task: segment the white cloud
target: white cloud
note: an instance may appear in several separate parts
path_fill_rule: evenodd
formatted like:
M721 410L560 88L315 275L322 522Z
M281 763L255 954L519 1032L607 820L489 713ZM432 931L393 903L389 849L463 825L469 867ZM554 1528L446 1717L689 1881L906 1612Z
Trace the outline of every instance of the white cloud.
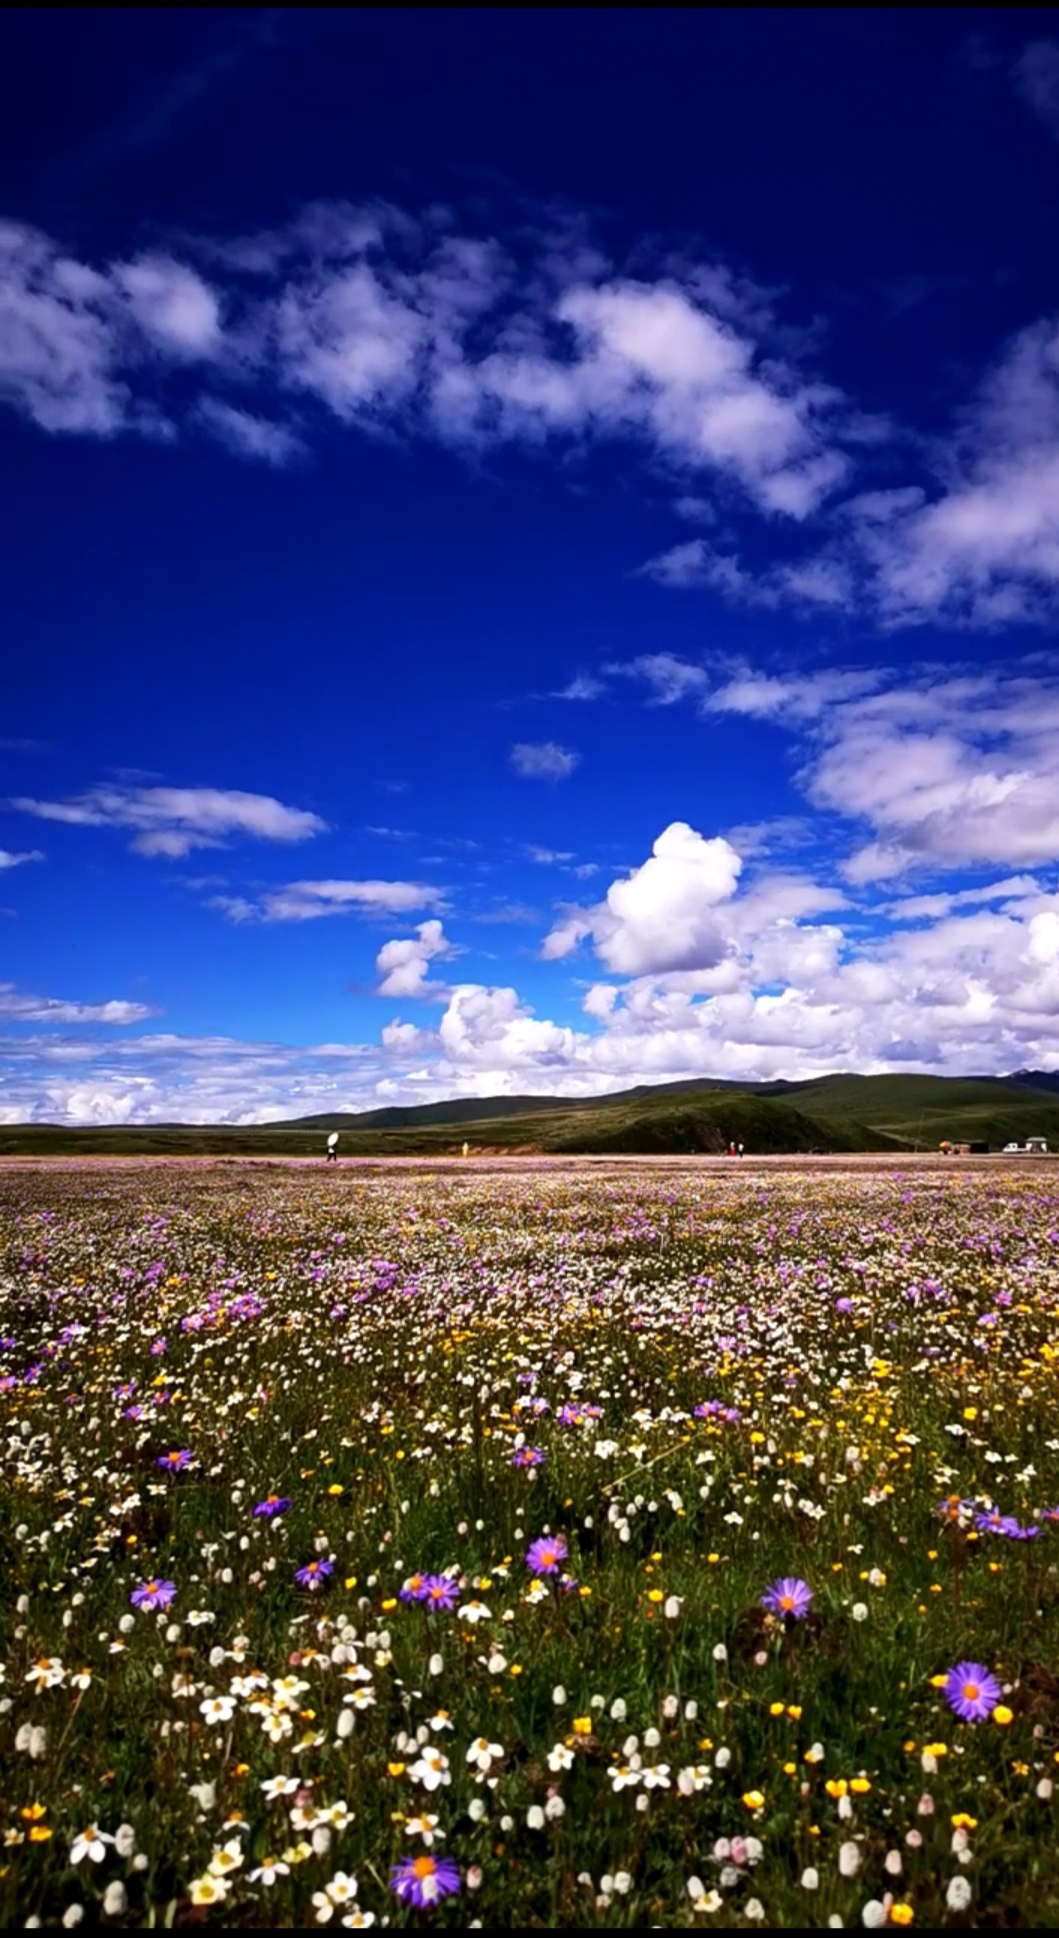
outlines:
M312 392L340 417L349 418L403 400L416 384L420 352L428 336L425 322L413 306L390 295L370 268L362 264L335 274L326 272L303 285L290 288L280 300L278 315L279 358L286 383Z
M198 414L205 428L234 455L253 460L260 460L281 468L303 452L304 447L300 438L288 427L231 405L214 397L207 396L200 401Z
M147 256L116 266L113 278L126 297L134 320L145 336L160 349L182 360L214 356L221 344L220 308L216 294L193 269L166 256Z
M35 1022L40 1023L73 1024L98 1023L124 1027L145 1020L156 1013L151 1007L140 1003L116 999L94 1004L20 993L13 983L0 983L0 1018L23 1023Z
M650 702L655 705L666 706L704 693L709 687L709 678L704 667L682 660L668 651L637 656L632 661L612 663L606 670L613 675L623 675L641 681L647 688Z
M0 848L0 871L11 869L26 863L44 860L44 855L42 851L36 850L16 852Z
M444 990L438 985L428 983L429 968L432 961L454 954L451 942L445 937L441 920L431 919L419 924L415 937L390 940L377 953L375 966L380 978L378 993L385 996L432 1000L444 999Z
M445 908L445 898L442 891L428 884L398 880L339 880L298 880L266 893L253 911L262 919L271 922L311 920L350 913L379 914L405 913L424 908Z
M718 509L751 509L791 535L784 554L751 571L733 547L699 536L668 548L641 569L664 585L708 587L724 599L768 610L792 605L815 614L866 612L894 627L937 619L986 628L1049 615L1059 586L1059 330L1054 319L1039 320L1010 343L945 438L915 447L933 475L884 483L863 475L865 450L914 448L893 426L868 423L832 388L782 356L770 301L714 264L639 253L637 276L625 273L572 233L543 234L518 266L494 238L456 234L451 215L319 204L274 233L227 241L187 240L175 251L92 264L25 224L0 224L0 396L49 433L106 437L129 432L164 439L204 429L239 457L280 465L298 454L322 414L370 433L429 438L471 453L502 443L575 449L621 440L672 481L678 515L717 519ZM1014 68L1018 87L1049 126L1059 126L1059 43L1040 39L1024 49ZM599 698L599 682L584 674L562 690L571 701ZM189 397L188 365L209 364L209 394Z
M753 341L716 313L694 288L665 277L653 283L618 278L595 286L576 284L563 292L554 308L554 345L542 329L537 341L492 351L473 366L463 363L443 380L462 400L468 431L485 427L504 438L538 438L548 435L641 435L659 455L685 467L713 469L740 485L762 509L804 519L841 480L847 465L823 429L838 393L798 382L789 371L759 361Z
M551 697L574 702L590 702L600 698L606 692L605 683L597 677L582 675L577 675L565 687L555 692Z
M579 755L553 741L539 743L517 743L511 747L510 761L516 773L525 778L545 779L555 781L569 777L578 763Z
M130 845L136 853L178 858L197 848L222 846L231 835L241 834L282 844L303 841L328 826L317 814L287 806L272 797L237 790L101 785L67 801L44 801L23 796L12 803L23 812L68 825L117 827L136 830Z
M564 865L574 860L574 851L558 851L532 844L526 844L522 850L528 860L537 865Z
M30 229L9 222L0 224L0 396L30 417L41 429L55 433L108 436L132 423L134 415L130 391L118 373L121 357L118 336L108 314L108 284L105 276L63 255L49 239Z
M162 425L157 386L166 369L207 358L234 393L211 404L214 427L240 455L254 455L253 425L264 420L244 401L248 387L305 394L346 423L424 433L452 444L637 439L653 457L687 474L714 473L767 512L802 520L841 481L846 465L831 431L838 393L803 378L764 349L773 325L767 304L715 265L689 262L638 280L614 273L599 253L564 235L539 237L538 254L520 273L496 240L457 234L434 213L418 220L391 208L358 209L321 203L272 236L184 246L210 263L210 281L188 260L161 252L98 266L67 257L52 239L13 223L0 232L0 286L6 305L0 348L8 395L46 430L103 434ZM278 426L257 436L257 455L275 462Z
M564 957L584 938L591 935L597 955L611 972L635 976L711 968L724 956L726 944L717 909L733 896L743 863L724 838L706 839L684 823L672 823L655 841L651 858L626 878L612 884L604 901L592 909L572 912L549 933L541 951L547 961Z

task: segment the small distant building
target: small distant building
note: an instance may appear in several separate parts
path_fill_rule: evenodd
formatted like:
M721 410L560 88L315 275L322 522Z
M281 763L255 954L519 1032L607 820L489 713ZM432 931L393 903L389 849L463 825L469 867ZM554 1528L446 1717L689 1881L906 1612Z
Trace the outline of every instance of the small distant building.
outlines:
M1027 1137L1025 1149L1027 1155L1047 1155L1049 1148L1046 1138L1042 1136Z

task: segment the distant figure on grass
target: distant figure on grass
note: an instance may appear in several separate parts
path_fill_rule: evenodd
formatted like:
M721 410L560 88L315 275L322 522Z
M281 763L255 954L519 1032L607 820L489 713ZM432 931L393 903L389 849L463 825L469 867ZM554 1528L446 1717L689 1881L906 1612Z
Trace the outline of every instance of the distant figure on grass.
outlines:
M337 1148L339 1140L339 1132L333 1132L329 1134L327 1141L326 1160L329 1163L337 1160Z
M740 1142L738 1146L738 1156L741 1160L744 1156L744 1145Z
M469 1154L469 1143L465 1141L462 1146L462 1154L463 1158L467 1158Z

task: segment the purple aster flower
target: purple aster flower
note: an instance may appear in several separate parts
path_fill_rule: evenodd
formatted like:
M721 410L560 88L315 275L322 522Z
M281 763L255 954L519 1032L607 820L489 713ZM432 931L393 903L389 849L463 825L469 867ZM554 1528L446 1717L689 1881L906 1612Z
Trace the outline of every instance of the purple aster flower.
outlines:
M149 1350L153 1356L158 1356L164 1353L167 1349L167 1342L164 1337L160 1337L153 1342Z
M179 1449L157 1457L155 1465L158 1467L172 1472L183 1471L191 1465L191 1455L189 1449Z
M1000 1700L1001 1691L997 1680L983 1665L969 1661L960 1661L948 1673L944 1688L944 1694L949 1705L960 1719L969 1722L977 1722L987 1719Z
M176 1592L175 1584L169 1581L152 1578L138 1585L130 1594L129 1600L134 1606L150 1612L166 1608L174 1599Z
M565 1538L559 1534L554 1536L545 1536L534 1540L526 1551L525 1562L528 1569L533 1575L557 1575L560 1564L567 1558L568 1550Z
M427 1608L443 1612L450 1612L456 1605L458 1598L458 1584L445 1575L429 1575L423 1578L423 1592L420 1598Z
M293 1505L289 1498L281 1497L276 1494L271 1494L255 1505L252 1511L255 1517L271 1518L287 1511Z
M842 1313L850 1313L853 1309L853 1301L848 1297L840 1297L835 1302L835 1311Z
M991 1533L1011 1537L1019 1525L1014 1517L1001 1515L999 1510L995 1509L987 1513L980 1513L975 1516L975 1527L979 1533Z
M807 1616L813 1592L802 1579L789 1577L778 1579L771 1583L761 1598L761 1605L769 1612L789 1620L802 1620Z
M559 1424L566 1426L581 1424L583 1416L577 1406L569 1403L564 1403L560 1408L556 1417Z
M544 1454L540 1449L524 1446L515 1451L511 1458L510 1464L519 1469L533 1469L542 1466L545 1458Z
M1059 1522L1059 1506L1053 1506L1053 1507L1037 1510L1039 1517L1042 1521L1053 1523Z
M333 1562L325 1557L318 1557L295 1571L294 1580L300 1585L314 1591L333 1573Z
M418 1909L428 1908L449 1895L458 1893L460 1886L460 1873L454 1862L446 1857L423 1853L415 1857L404 1858L390 1869L390 1890L400 1899Z
M403 1583L398 1592L400 1600L406 1604L421 1602L427 1598L429 1577L419 1573L412 1573Z
M136 1420L140 1419L144 1410L142 1406L135 1404L123 1409L122 1417L127 1419Z

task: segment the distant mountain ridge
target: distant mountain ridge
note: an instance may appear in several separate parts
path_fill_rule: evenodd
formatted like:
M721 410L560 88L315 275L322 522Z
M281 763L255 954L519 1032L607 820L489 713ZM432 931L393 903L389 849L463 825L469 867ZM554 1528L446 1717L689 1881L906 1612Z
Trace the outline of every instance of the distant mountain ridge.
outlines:
M744 1082L728 1079L694 1078L580 1098L531 1095L454 1099L367 1111L319 1113L288 1122L254 1126L170 1124L81 1128L38 1124L0 1126L0 1153L321 1156L326 1132L339 1131L341 1155L444 1155L458 1152L465 1141L476 1152L577 1154L638 1153L715 1154L742 1143L748 1154L934 1150L944 1140L976 1143L993 1149L1037 1135L1059 1151L1059 1073L1024 1070L1007 1077L939 1077L928 1074L862 1076L848 1071L811 1079Z

